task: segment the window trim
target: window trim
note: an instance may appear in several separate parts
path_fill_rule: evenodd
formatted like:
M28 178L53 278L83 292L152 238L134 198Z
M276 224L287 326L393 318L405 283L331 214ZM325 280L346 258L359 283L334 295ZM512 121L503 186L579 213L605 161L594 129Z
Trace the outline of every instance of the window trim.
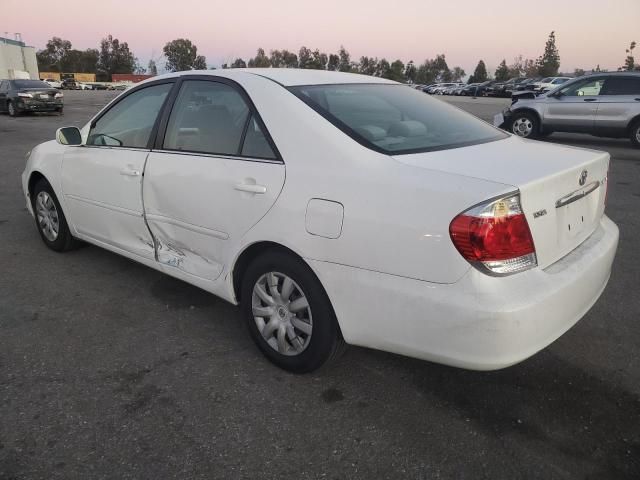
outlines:
M370 83L348 83L295 85L297 86L285 87L288 91L317 113L324 119L333 125L339 130L364 147L379 153L389 156L405 155L431 152L449 150L499 141L509 138L509 134L485 122L500 134L505 135L483 140L476 140L433 147L425 147L392 151L385 150L371 142L359 134L353 129L333 115L329 114L319 105L309 97L303 94L300 90L305 87L326 86L381 85L388 85L400 87L404 87L404 84Z
M186 74L178 77L170 98L170 108L164 108L152 151L162 153L170 153L185 154L195 156L205 156L215 158L221 158L237 160L256 161L264 163L273 163L284 164L283 159L273 139L252 100L244 88L237 82L228 78L211 75ZM163 144L169 120L181 88L184 82L193 80L200 81L208 81L214 83L220 83L229 86L237 92L245 102L249 110L249 114L243 130L239 145L239 149L235 155L223 153L202 152L189 150L166 149ZM245 156L241 155L249 123L252 117L255 118L276 158L268 158L253 156Z
M126 98L135 93L147 88L165 84L172 84L172 85L157 115L148 140L146 147L96 145L84 143L82 146L93 148L103 148L150 151L153 147L161 118L175 90L177 82L175 78L168 78L166 79L158 80L142 84L124 92L118 96L92 119L89 125L89 130L87 134L87 141L92 130L100 119Z

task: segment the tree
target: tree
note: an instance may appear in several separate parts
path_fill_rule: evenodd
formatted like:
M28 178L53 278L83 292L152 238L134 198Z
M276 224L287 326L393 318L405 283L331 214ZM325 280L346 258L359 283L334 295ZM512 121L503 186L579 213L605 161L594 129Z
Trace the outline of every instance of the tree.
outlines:
M350 72L354 69L351 61L349 52L342 46L341 46L338 53L339 60L338 65L338 71L345 72Z
M634 50L636 46L636 41L631 41L630 46L626 51L627 56L626 57L624 65L618 70L633 71L635 68L635 60L633 54L633 50Z
M147 69L140 64L137 58L136 57L135 62L134 73L139 75L143 75L146 74Z
M166 65L166 69L172 72L207 68L205 57L197 54L197 47L190 40L180 38L168 42L163 48L164 55L167 59Z
M580 77L585 75L585 71L583 69L577 68L574 71L573 76L576 77Z
M505 81L509 79L509 70L507 66L506 61L504 58L501 63L499 65L495 72L495 79L498 81Z
M249 60L247 64L248 68L267 68L271 67L271 63L270 59L266 55L264 49L258 48L257 52L255 57Z
M460 82L462 79L466 74L466 72L461 67L457 66L456 65L451 72L451 77L452 81L456 82Z
M488 75L485 63L483 60L479 60L477 65L472 76L474 82L471 82L471 78L469 83L476 82L481 83L487 80Z
M378 58L370 58L366 56L361 56L360 60L357 68L359 73L367 75L374 76L378 70Z
M72 45L70 41L54 36L47 43L45 49L38 51L36 55L39 70L63 72L62 62L68 54L71 49Z
M405 68L404 75L408 82L413 83L415 83L416 80L417 70L412 59L406 64Z
M322 70L327 68L328 58L327 54L321 52L317 49L313 51L304 46L300 48L298 58L298 68L307 69L318 69Z
M560 65L560 58L558 50L555 43L555 33L553 30L550 34L546 43L543 55L539 57L537 61L538 73L540 76L547 77L557 75Z
M333 71L337 71L339 67L339 64L340 60L338 55L334 54L330 54L328 58L327 70Z
M390 64L384 59L379 62L382 69L381 77L388 79L399 82L406 82L406 78L404 74L405 68L404 64L401 60L397 59Z
M236 58L231 64L229 68L246 68L247 66L246 62L241 58Z
M127 42L120 43L118 39L109 35L101 41L97 67L97 70L105 74L108 80L111 80L111 75L115 73L133 73L136 63L135 58L128 46Z
M149 74L154 76L158 75L157 65L156 64L155 60L151 59L148 64L147 70Z

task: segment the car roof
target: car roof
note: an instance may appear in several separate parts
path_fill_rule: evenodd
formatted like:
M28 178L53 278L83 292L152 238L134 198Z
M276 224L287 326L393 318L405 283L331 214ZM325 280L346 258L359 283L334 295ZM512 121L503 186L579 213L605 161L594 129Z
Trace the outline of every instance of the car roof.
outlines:
M248 75L259 76L269 79L286 87L291 86L331 84L363 83L396 84L396 82L378 77L351 73L321 70L303 69L275 68L236 68L232 69L200 70L195 70L171 73L152 78L152 80L190 75L208 75L222 77L240 81Z

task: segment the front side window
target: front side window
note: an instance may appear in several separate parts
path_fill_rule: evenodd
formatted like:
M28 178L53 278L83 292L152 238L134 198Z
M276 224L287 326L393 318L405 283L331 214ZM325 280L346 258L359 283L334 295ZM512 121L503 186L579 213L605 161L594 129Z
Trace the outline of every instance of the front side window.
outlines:
M250 110L241 95L232 87L223 83L201 80L188 80L183 83L170 116L164 140L163 148L169 150L181 150L199 153L231 155L237 155L241 153L241 142L250 114Z
M599 95L605 80L602 78L597 78L595 79L589 79L576 82L561 89L560 92L565 96L595 96Z
M559 85L564 83L568 81L568 79L564 78L559 78L554 80L553 80L552 84L555 85Z
M447 149L488 142L507 138L506 134L469 114L438 100L429 97L416 90L393 84L372 85L368 84L350 84L346 85L322 85L291 87L291 91L337 127L363 145L374 150L389 154L402 154Z
M147 148L153 127L167 96L173 85L171 82L147 87L131 93L117 103L95 122L90 130L86 145L109 146L119 146L135 148Z
M617 77L608 77L601 93L603 95L640 95L640 77L626 77L621 76Z

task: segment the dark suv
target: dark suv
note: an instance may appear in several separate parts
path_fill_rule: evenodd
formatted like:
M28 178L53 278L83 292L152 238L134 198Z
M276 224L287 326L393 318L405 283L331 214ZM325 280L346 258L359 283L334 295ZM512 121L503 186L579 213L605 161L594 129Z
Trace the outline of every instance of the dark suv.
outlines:
M25 112L63 112L63 94L56 89L51 87L45 82L38 80L25 80L0 80L0 112L8 112L13 117Z

